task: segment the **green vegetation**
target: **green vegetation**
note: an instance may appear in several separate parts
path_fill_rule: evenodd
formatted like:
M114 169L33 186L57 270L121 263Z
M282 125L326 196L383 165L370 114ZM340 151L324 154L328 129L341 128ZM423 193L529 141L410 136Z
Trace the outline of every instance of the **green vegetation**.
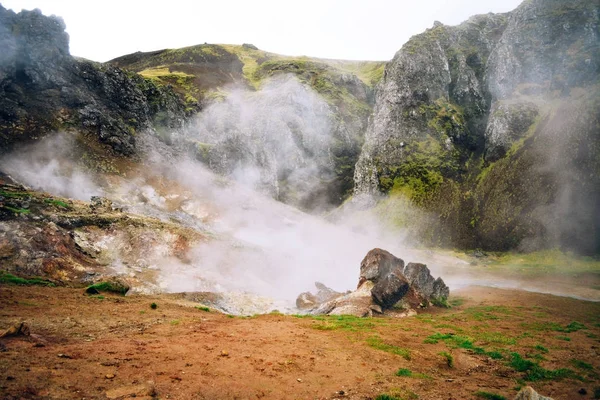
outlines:
M414 373L410 370L405 368L400 368L395 374L396 376L403 377L419 378L424 379L431 379L431 377L425 374L418 373Z
M453 368L454 366L454 359L452 355L452 354L449 353L444 351L444 352L437 353L440 355L445 358L446 363L449 368Z
M401 400L400 398L386 394L380 394L374 399L377 400Z
M328 316L294 315L298 318L309 318L319 322L311 324L311 328L319 330L342 330L354 332L369 331L373 329L377 324L380 325L388 323L383 320L378 320L371 318L362 318L348 315Z
M508 365L517 371L525 373L524 379L528 381L555 380L566 378L571 378L582 379L577 375L572 370L565 368L554 370L549 370L542 367L537 363L523 358L520 354L513 352L511 355L511 359Z
M383 351L401 356L407 360L411 360L410 351L407 349L385 343L379 336L372 336L367 339L367 344L371 347Z
M154 310L158 308L158 305L157 304L153 302L153 303L150 304L150 308Z
M209 312L210 312L210 308L205 306L196 306L195 308L202 311Z
M545 347L539 344L534 347L534 348L539 351L543 353L547 353L550 351Z
M71 206L67 203L63 201L54 199L45 199L44 202L50 205L67 209L71 209Z
M474 396L476 396L483 399L492 400L506 400L506 397L503 396L498 394L482 391L477 391Z
M571 362L572 365L579 369L586 370L590 371L593 370L593 366L590 364L584 361L576 359L572 359Z
M180 320L171 320L170 323L170 325L178 325L180 324Z
M475 346L472 338L466 336L458 335L451 333L444 334L436 333L431 335L425 339L424 343L431 344L436 344L441 340L445 342L450 348L461 348L472 351L476 354L481 355L485 355L493 359L499 359L503 358L501 353L497 351L489 351L481 347ZM490 342L495 341L504 344L514 344L514 342L509 339L505 339L501 337L503 335L483 332L480 336L488 339L486 340Z
M3 208L16 214L29 214L31 211L29 209L21 208L17 208L5 205L0 205L0 208Z
M91 294L97 294L100 292L108 292L117 294L121 295L125 295L129 289L129 287L125 285L118 282L101 282L88 286L86 289L86 293Z
M53 287L56 285L48 280L46 280L39 278L33 278L27 279L18 277L3 271L0 271L0 283L4 284L32 286L33 285Z

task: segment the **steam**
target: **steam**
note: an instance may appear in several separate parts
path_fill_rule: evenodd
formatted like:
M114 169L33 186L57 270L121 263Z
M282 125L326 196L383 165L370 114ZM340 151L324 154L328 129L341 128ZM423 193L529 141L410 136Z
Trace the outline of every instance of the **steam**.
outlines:
M215 102L198 115L187 139L194 141L200 150L200 156L209 168L242 184L290 204L302 207L317 193L321 192L334 176L330 150L332 139L332 110L320 96L301 84L294 76L286 75L271 79L258 92L250 92L235 87L222 102Z
M91 175L84 172L81 167L76 163L72 136L65 134L58 134L50 139L44 140L34 145L0 159L0 168L15 179L25 183L35 189L44 191L65 197L81 200L89 200L91 196L97 196L102 195L103 191L94 181Z

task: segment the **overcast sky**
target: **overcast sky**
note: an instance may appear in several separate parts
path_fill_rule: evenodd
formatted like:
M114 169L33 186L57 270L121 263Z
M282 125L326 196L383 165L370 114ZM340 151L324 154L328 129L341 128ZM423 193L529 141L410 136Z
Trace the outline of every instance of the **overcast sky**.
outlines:
M103 0L99 1L67 0L0 0L3 7L15 10L39 8L45 14L59 15L65 20L70 38L71 54L98 61L105 61L132 52L181 47L203 43L241 44L250 43L266 51L289 55L305 55L327 58L365 60L389 60L410 37L432 26L435 19L449 25L456 25L472 15L491 12L506 12L515 8L522 0L303 0L297 1L275 0L217 0L205 1L183 0L144 1L132 0Z

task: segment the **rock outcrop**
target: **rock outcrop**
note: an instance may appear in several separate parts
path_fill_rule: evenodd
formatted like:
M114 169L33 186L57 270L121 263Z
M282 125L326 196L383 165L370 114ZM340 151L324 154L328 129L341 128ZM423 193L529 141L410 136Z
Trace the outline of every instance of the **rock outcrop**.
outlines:
M377 91L374 113L367 130L364 146L355 170L355 198L381 192L408 197L414 205L426 211L425 216L408 227L421 243L502 250L518 247L529 249L559 247L592 254L600 251L600 211L596 205L600 200L600 182L600 138L597 133L600 91L597 81L600 64L600 54L597 50L600 15L599 3L580 0L571 2L534 0L524 2L511 13L478 15L453 28L437 23L425 32L410 39L387 66Z
M553 400L552 398L540 395L531 387L530 386L526 386L518 392L519 393L515 396L514 400Z
M316 295L306 292L299 295L296 302L297 307L312 314L345 315L352 315L361 317L385 313L396 306L405 310L399 314L408 315L414 312L415 308L433 305L445 304L449 294L449 289L440 278L434 279L431 275L429 270L424 264L410 263L405 267L403 260L384 250L376 248L370 251L361 262L359 284L355 291L344 294L333 291L320 283L316 284L319 291Z
M135 132L160 128L176 129L183 126L186 110L178 96L169 88L160 86L136 74L111 66L72 57L69 53L69 39L62 19L54 16L46 17L39 10L15 12L0 7L0 46L3 50L0 56L0 147L2 151L10 150L16 144L37 139L59 130L75 130L89 133L96 136L99 141L108 145L118 154L131 155L135 152Z

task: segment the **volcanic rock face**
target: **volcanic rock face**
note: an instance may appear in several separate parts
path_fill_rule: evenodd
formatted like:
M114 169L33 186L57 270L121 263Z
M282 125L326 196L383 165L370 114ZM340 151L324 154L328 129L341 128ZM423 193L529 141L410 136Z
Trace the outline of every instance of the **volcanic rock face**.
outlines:
M401 301L409 310L403 314L410 314L412 308L433 304L445 303L450 291L441 278L434 279L431 275L429 270L424 264L410 263L405 268L403 260L384 250L376 248L368 252L361 264L358 290L345 294L338 293L317 282L319 291L317 296L307 292L299 295L296 303L298 308L314 314L369 316L375 313L385 313Z
M355 170L355 197L381 192L404 193L419 207L424 208L432 218L415 224L413 237L438 245L454 245L504 250L520 246L528 249L561 246L592 254L600 250L599 200L600 175L586 173L600 168L597 126L600 113L598 78L600 54L597 50L600 8L597 2L584 1L533 0L524 2L511 13L474 16L460 25L451 27L438 24L408 41L387 66L378 88L374 111L365 135L365 143ZM578 221L576 225L556 223L563 220Z
M69 54L68 39L63 20L57 17L45 17L39 10L23 11L17 14L0 6L0 46L3 50L0 56L0 148L5 151L17 143L32 140L61 129L76 129L94 134L118 153L131 156L135 150L134 132L160 126L173 129L182 127L184 119L184 105L170 89L158 86L136 74L126 72L118 68L74 58Z

